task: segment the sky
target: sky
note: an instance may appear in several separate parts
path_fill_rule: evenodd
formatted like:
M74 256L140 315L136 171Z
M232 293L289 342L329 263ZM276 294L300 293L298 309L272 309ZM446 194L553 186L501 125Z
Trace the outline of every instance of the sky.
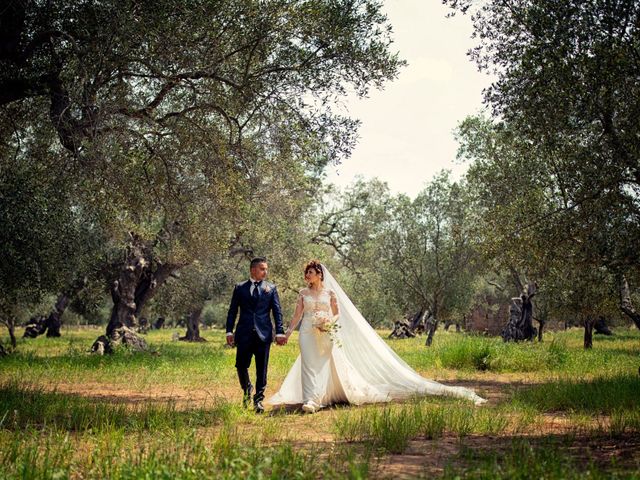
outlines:
M372 90L367 98L349 97L345 103L346 114L361 121L358 143L351 156L338 165L327 168L327 181L342 187L350 185L359 174L366 179L376 177L387 182L393 193L404 193L414 197L436 173L443 169L451 170L457 179L468 167L456 159L457 144L453 133L458 123L467 116L482 111L482 89L490 85L491 77L479 72L466 53L475 43L471 38L472 28L470 18L459 14L452 18L446 18L449 8L441 4L440 0L384 0L384 10L393 28L392 51L399 51L400 57L408 62L396 80L387 83L383 91Z

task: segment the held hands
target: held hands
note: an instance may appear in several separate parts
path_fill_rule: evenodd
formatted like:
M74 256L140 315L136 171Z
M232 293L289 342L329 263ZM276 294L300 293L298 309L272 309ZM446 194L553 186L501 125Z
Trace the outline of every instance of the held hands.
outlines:
M276 336L276 341L278 345L282 346L287 344L290 336L292 332L290 331L292 330L287 330L284 335L285 336Z
M288 335L286 336L276 336L276 343L280 346L287 344L288 339ZM234 336L232 335L227 335L226 338L226 344L231 347L235 347Z

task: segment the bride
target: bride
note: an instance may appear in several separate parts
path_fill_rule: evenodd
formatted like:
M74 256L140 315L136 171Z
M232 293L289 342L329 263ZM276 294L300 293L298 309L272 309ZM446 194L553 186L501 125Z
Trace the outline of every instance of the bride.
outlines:
M468 399L479 405L486 401L468 388L448 386L423 378L399 357L370 326L353 304L324 265L312 260L305 266L304 275L308 288L301 290L292 320L286 334L287 340L300 321L299 345L301 353L286 377L279 391L266 402L271 405L302 404L303 411L313 413L330 404L347 402L353 404L385 402L418 394L445 395Z

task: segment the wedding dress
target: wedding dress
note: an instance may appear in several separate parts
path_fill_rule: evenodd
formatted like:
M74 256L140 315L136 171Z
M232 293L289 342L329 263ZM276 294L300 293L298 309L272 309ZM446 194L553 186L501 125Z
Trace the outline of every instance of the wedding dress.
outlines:
M273 406L288 404L311 404L317 409L331 404L347 402L353 404L385 402L417 395L443 395L468 399L479 405L486 401L469 388L448 386L421 377L388 346L363 317L323 264L324 288L316 297L310 291L303 295L304 311L300 326L299 343L301 352L277 393L266 401ZM339 328L331 335L314 327L314 313L320 311L331 312L331 292L336 296L339 312L338 320Z

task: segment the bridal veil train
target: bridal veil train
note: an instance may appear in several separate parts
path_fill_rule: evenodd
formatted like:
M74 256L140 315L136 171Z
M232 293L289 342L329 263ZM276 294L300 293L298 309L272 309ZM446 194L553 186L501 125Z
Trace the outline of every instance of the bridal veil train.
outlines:
M300 337L302 354L298 357L285 379L279 391L266 402L271 405L302 404L311 400L320 407L335 403L346 402L354 404L385 402L417 395L441 395L458 397L470 400L479 405L486 401L469 388L449 386L423 378L396 354L374 330L356 308L326 267L322 264L325 290L336 292L340 327L335 333L336 342L329 345L329 354L324 356L327 360L317 368L311 370L304 362L309 363L309 351L315 348L314 343L303 343L303 338L310 338L302 333L306 322L308 330L310 322L307 310L302 320ZM316 399L307 398L310 384L316 393ZM326 342L329 334L321 334ZM306 387L303 391L303 382Z

